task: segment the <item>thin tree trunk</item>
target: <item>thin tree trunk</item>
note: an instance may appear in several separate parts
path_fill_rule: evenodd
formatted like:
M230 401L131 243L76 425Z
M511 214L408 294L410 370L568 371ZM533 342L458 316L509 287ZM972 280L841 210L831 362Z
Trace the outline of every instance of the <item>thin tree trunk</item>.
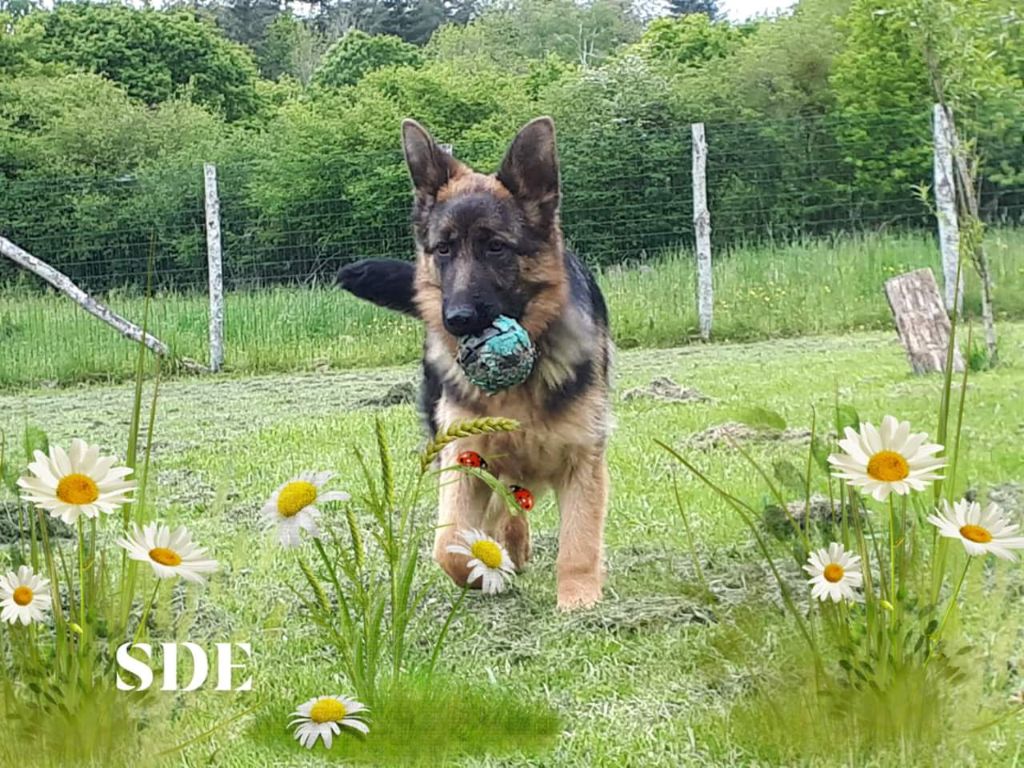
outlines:
M983 246L980 242L976 247L974 258L981 282L982 317L989 360L989 364L993 366L998 363L998 347L992 297L993 285L987 257Z
M989 366L995 366L998 361L998 344L993 305L993 282L983 239L983 225L980 218L979 197L976 190L977 166L977 158L970 164L958 146L954 156L958 180L957 189L961 207L967 215L969 229L967 240L969 250L968 254L981 280L982 315Z

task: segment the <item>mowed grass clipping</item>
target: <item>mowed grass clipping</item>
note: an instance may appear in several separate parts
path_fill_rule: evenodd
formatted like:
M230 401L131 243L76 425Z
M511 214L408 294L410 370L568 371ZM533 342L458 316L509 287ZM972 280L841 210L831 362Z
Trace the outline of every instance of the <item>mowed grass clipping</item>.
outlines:
M739 248L716 256L714 339L741 341L891 328L891 317L881 285L886 278L924 266L940 271L935 239L923 233L885 236L850 236L770 247ZM282 287L228 293L226 307L226 371L257 373L365 368L408 363L420 357L422 338L418 322L372 306L330 285L306 288ZM23 287L0 289L0 388L129 378L134 371L135 353L132 344L61 296ZM697 324L692 253L681 249L644 266L608 268L598 277L610 305L613 332L620 348L680 346L696 337ZM150 301L149 329L170 346L176 356L205 364L208 359L207 297L201 294L159 293ZM995 305L999 317L1024 318L1024 229L1002 229L989 232L987 244L996 286ZM141 324L146 301L135 292L116 291L102 298L117 312ZM978 315L978 296L973 273L968 274L967 311Z

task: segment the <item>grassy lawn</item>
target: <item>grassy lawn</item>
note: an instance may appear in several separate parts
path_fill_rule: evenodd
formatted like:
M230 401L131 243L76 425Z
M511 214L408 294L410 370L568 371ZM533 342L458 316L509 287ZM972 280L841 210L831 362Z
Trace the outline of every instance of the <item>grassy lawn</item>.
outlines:
M765 492L733 449L713 438L743 407L760 406L783 414L791 430L780 437L745 441L755 458L804 460L811 409L828 414L836 393L873 422L890 412L933 434L941 379L910 376L902 350L891 332L864 332L832 337L621 352L617 374L617 429L610 448L613 493L607 531L606 600L592 612L556 615L553 569L558 513L548 498L533 513L535 561L510 592L488 600L474 594L453 626L441 665L468 689L493 680L514 699L546 701L560 714L562 733L546 751L460 758L452 764L468 766L628 766L791 765L803 762L760 740L749 719L731 715L737 706L775 684L792 632L748 532L732 512L692 477L677 475L711 598L700 590L672 493L673 464L653 445L656 437L672 444L740 497L760 507ZM366 401L417 375L413 365L360 371L172 380L161 385L155 447L160 509L167 520L188 524L221 562L222 570L190 611L196 621L188 637L197 642L250 641L255 652L255 692L266 704L260 733L243 722L186 752L189 766L299 766L327 764L281 738L288 709L316 694L343 691L327 647L286 586L301 579L297 566L260 529L258 510L264 498L291 473L309 468L338 470L342 486L358 492L352 447L372 441L373 420L379 416L404 457L396 470L412 474L421 435L412 405L376 407ZM971 378L958 488L1005 492L1024 480L1020 446L1024 435L1024 324L1002 323L1002 366ZM0 394L0 429L15 436L27 420L44 428L55 441L81 435L123 454L132 387L121 384ZM934 765L1016 765L1024 746L1020 716L1005 721L965 747L935 753ZM213 693L194 693L170 721L178 734L195 734L247 705L243 698ZM983 603L973 639L981 649L992 648L999 633L1018 632L1024 623L1019 593L1011 604ZM626 394L662 375L700 391L708 400L672 403ZM423 609L427 625L435 632L457 592L433 566L425 568L431 594ZM1008 659L994 655L985 661L986 700L1003 701L1013 690L1006 679ZM799 576L780 543L777 555L795 581ZM831 755L813 763L854 764L844 755Z
M892 320L879 280L923 266L939 270L937 249L931 235L899 235L844 237L771 247L740 248L715 256L715 338L720 341L742 341L889 328ZM229 293L226 308L227 369L241 373L257 373L368 368L412 362L420 355L421 335L417 323L368 305L334 288L278 288ZM44 383L119 380L132 376L134 351L107 327L61 297L23 289L0 290L0 390ZM691 252L670 253L639 268L609 268L599 277L614 320L613 329L620 348L676 347L690 342L698 333ZM176 356L207 362L207 300L204 295L158 294L151 303L148 327L170 345ZM1024 319L1024 229L991 230L987 242L996 288L995 306L1002 317ZM136 295L116 291L105 298L114 310L141 324L145 302ZM972 284L969 274L968 310L977 315L977 291Z

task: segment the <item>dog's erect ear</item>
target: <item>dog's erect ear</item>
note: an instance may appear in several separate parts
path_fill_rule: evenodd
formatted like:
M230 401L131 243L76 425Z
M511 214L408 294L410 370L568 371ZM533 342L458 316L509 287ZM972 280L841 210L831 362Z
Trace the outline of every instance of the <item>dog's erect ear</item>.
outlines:
M547 225L557 209L559 201L559 170L553 121L548 117L539 117L522 128L510 146L497 175L498 180L521 202L527 205L527 210L537 213L538 223Z
M423 199L433 198L446 183L459 172L461 166L452 156L441 149L427 131L416 121L408 119L403 122L402 128L404 153L417 196Z

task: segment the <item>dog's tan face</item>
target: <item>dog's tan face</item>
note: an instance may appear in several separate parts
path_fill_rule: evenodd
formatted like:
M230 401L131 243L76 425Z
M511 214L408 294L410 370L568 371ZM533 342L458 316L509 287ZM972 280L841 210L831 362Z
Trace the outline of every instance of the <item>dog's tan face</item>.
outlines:
M403 125L404 152L414 185L413 223L418 252L416 300L420 315L429 327L454 342L455 337L481 332L500 314L518 319L532 336L543 332L557 313L557 304L564 299L565 275L558 218L559 176L553 124L548 118L539 118L523 128L511 145L496 175L479 174L444 152L420 125L410 120Z

